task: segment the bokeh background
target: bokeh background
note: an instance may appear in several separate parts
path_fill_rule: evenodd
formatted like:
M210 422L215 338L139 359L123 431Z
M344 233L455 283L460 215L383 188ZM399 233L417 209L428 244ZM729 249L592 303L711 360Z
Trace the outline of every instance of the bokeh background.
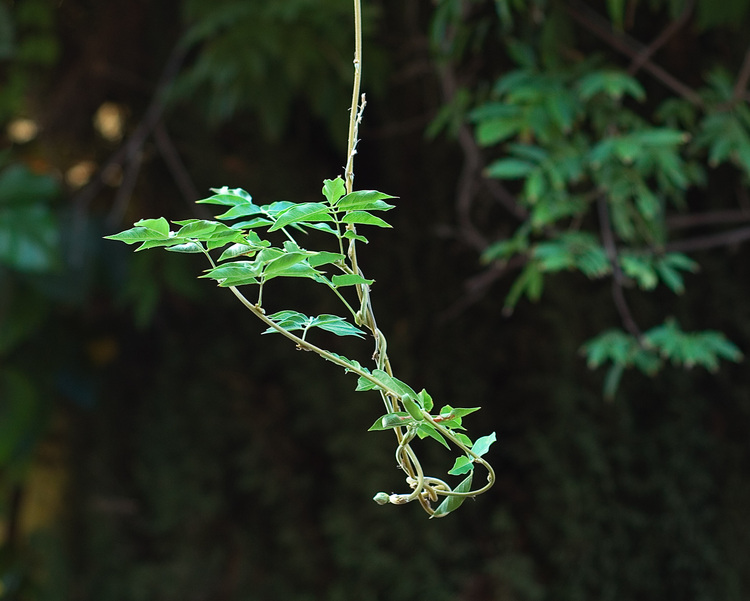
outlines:
M352 57L351 6L347 0L1 0L0 5L0 433L0 599L122 601L338 600L571 601L742 600L750 597L750 382L746 363L725 363L717 373L668 367L654 378L627 372L613 402L602 399L603 370L590 371L580 352L582 342L618 321L608 284L565 273L552 276L539 303L521 301L511 317L501 311L515 273L488 273L467 215L491 238L507 232L514 218L486 198L479 169L466 169L480 150L461 137L471 128L434 126L437 116L460 121L482 88L510 67L497 10L511 10L520 36L566 2L381 0L365 3L364 89L368 98L357 159L357 187L377 189L400 197L390 219L395 229L372 232L360 253L397 375L442 403L484 408L465 422L476 436L496 431L499 439L488 456L499 474L495 488L445 519L428 521L418 507L376 506L373 493L403 489L389 432L365 434L380 412L376 395L353 394L354 382L339 371L262 330L228 292L195 277L205 268L199 257L154 251L134 254L131 247L101 239L145 217L189 218L210 216L196 201L223 185L247 189L258 202L318 199L322 180L340 174L344 162ZM720 328L745 352L750 340L748 250L736 243L696 253L703 270L690 278L686 295L646 294L632 297L633 309L644 322L668 311L688 326ZM688 9L690 22L659 57L682 79L696 80L695 49L735 73L746 50L749 2L629 2L628 34L647 43ZM274 285L274 298L329 306L293 280ZM581 29L575 34L616 65L628 60ZM426 460L439 471L452 465L452 457L423 444ZM452 4L460 18L443 31L436 27L437 10ZM339 340L335 351L367 359L368 349ZM617 2L585 4L604 18ZM446 55L439 41L458 39L463 49ZM732 189L728 204L742 204L743 192Z

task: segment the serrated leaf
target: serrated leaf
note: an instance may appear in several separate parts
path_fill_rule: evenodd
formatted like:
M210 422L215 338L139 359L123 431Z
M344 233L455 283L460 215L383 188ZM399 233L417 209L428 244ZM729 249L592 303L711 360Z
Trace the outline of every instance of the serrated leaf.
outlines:
M441 504L437 508L431 518L439 518L447 515L461 506L467 497L463 496L447 496ZM466 493L471 491L471 488L473 473L470 473L454 490L457 492Z

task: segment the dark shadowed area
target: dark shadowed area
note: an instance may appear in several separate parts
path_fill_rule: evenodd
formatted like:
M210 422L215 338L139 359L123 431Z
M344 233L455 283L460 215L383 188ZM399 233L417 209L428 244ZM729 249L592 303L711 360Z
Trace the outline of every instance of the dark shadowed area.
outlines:
M488 456L498 475L495 487L443 519L429 520L416 504L378 506L373 494L405 490L391 432L366 432L383 411L376 392L355 392L357 378L265 329L228 290L199 277L208 266L202 256L133 248L104 238L144 218L213 219L216 206L194 203L222 186L247 190L258 204L320 201L322 181L344 173L354 48L350 0L0 0L0 601L664 601L741 601L750 597L750 379L743 354L750 350L750 213L749 0L386 0L364 1L363 89L368 99L359 133L355 186L395 195L388 228L369 228L358 252L394 370L417 390L427 388L438 406L483 407L463 422L474 437L497 432ZM263 293L267 307L320 314L340 312L336 299L302 278L275 278ZM335 352L371 364L372 341L319 332L317 340ZM427 439L413 443L430 472L446 474L457 456Z

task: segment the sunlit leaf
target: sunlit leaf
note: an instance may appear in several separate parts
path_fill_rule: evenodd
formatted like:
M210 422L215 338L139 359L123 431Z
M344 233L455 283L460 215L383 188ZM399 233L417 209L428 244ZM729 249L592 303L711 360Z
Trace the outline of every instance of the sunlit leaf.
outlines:
M341 220L343 223L372 225L387 228L393 227L382 219L365 211L351 211L344 215Z
M341 275L334 275L331 279L334 286L337 287L356 285L370 285L374 283L374 280L365 278L358 274L345 274Z
M472 471L474 467L472 459L464 455L457 458L456 459L452 468L448 472L448 474L453 475L461 475Z
M298 223L303 223L307 221L334 221L330 214L330 207L323 203L301 203L295 204L278 214L276 222L268 230L273 231Z

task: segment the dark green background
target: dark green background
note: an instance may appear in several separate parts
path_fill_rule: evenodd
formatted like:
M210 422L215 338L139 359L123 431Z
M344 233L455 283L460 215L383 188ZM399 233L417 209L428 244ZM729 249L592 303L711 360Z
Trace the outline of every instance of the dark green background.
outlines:
M428 521L418 507L378 507L370 498L379 490L402 490L390 433L365 433L380 411L376 394L354 393L355 381L310 354L297 352L279 337L267 336L227 291L193 278L205 267L196 257L154 251L133 256L132 248L100 239L143 217L182 219L199 215L180 191L152 137L142 145L143 162L124 216L112 223L113 188L105 186L91 200L63 184L40 203L59 237L43 270L0 265L0 318L6 343L0 355L5 387L0 402L0 432L13 446L0 467L0 512L7 524L0 565L6 599L126 601L283 600L566 600L741 600L750 595L750 384L746 364L724 365L718 374L668 368L655 379L627 373L615 402L602 401L602 373L588 371L579 352L581 343L617 320L606 282L592 283L575 274L553 275L539 304L521 303L510 319L500 313L512 279L504 277L469 304L464 283L483 269L474 250L457 240L455 197L463 159L456 139L423 135L443 100L428 36L434 3L417 0L368 2L364 86L368 99L357 161L357 187L378 189L400 197L389 217L395 229L372 232L359 258L373 285L375 310L398 376L416 388L426 387L439 404L484 407L465 422L476 436L496 431L499 439L488 456L497 469L497 486L444 520ZM168 96L163 121L200 195L222 185L246 188L260 204L282 199L317 200L323 179L337 176L344 161L351 50L349 2L276 0L279 15L258 6L258 18L220 21L221 42L199 44L188 52ZM52 51L3 61L2 118L29 114L43 126L41 137L2 156L6 166L20 162L55 178L84 157L102 165L119 147L98 137L90 118L104 100L127 107L130 134L141 124L173 46L191 22L211 26L233 2L17 1L2 4L20 40L35 36L33 47ZM689 279L687 295L633 295L633 309L646 321L669 311L687 326L721 328L744 351L750 338L747 249L738 245L696 255L704 269ZM494 5L480 2L465 27L481 48L461 66L467 85L480 85L508 67L499 43L476 33ZM31 532L21 527L35 472L53 467L67 476L62 509ZM274 282L266 302L323 312L337 309L304 282ZM710 55L734 68L744 49L720 28L713 38L696 38ZM656 1L653 19L631 33L650 39L671 19ZM331 337L331 349L364 362L371 348ZM437 474L451 466L453 458L424 443L422 451ZM484 221L501 233L513 219L489 207ZM689 79L691 63L673 59L672 67ZM20 406L25 414L10 428L10 408ZM744 19L748 2L727 2ZM733 33L733 14L718 23Z

